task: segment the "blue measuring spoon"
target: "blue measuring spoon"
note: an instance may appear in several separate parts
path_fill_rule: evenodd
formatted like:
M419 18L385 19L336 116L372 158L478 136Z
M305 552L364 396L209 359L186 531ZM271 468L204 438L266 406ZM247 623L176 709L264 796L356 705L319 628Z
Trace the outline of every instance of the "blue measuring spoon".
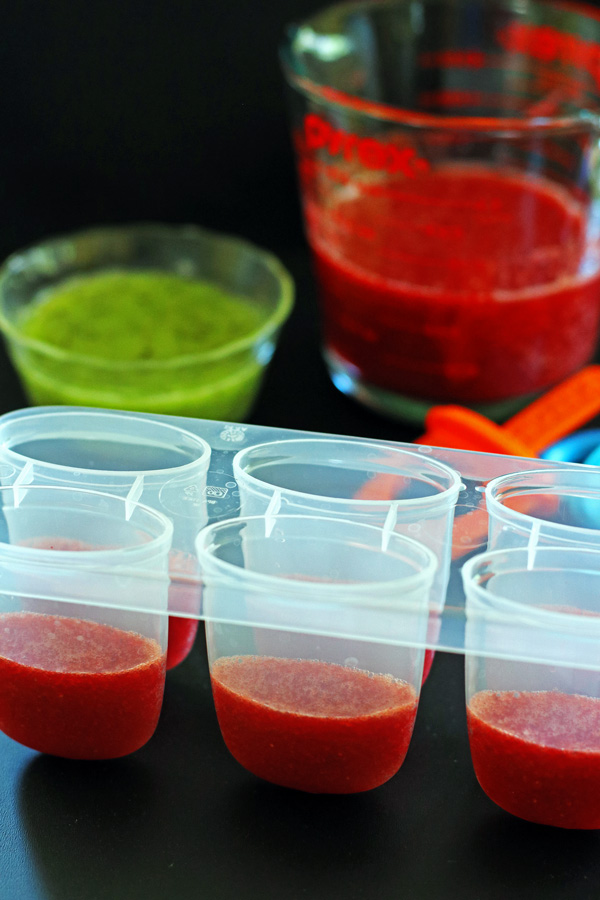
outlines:
M583 463L600 467L600 429L590 429L573 433L546 448L539 456L543 459L566 462ZM600 528L600 505L599 501L583 498L575 498L570 502L577 505L578 514L589 527Z
M596 465L600 464L600 429L590 429L575 432L551 445L540 454L540 458L551 460L591 464ZM596 461L592 463L591 456L595 456Z

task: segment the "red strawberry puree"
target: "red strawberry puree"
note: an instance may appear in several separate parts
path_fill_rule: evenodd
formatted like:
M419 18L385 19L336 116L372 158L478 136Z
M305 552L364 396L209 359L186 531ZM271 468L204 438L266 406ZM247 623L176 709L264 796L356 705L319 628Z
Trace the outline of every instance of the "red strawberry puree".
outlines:
M398 771L408 750L417 710L417 696L411 685L388 676L321 661L254 656L220 657L212 667L211 676L214 700L219 723L226 745L237 761L254 774L278 785L314 793L351 793L369 790L382 784Z
M600 283L597 261L583 262L587 248L586 208L564 189L542 178L478 165L446 165L412 178L383 183L368 180L336 190L336 199L314 202L311 182L304 183L306 219L321 295L325 345L334 358L366 384L424 400L473 404L494 402L542 391L584 365L594 354L599 329Z
M514 815L537 823L575 829L600 829L600 699L585 696L565 694L557 691L543 692L488 691L477 692L472 698L467 711L471 751L475 772L482 788L495 803Z
M148 741L156 728L162 704L165 675L165 657L158 643L139 634L81 619L28 612L0 614L0 729L13 739L35 750L62 757L95 760L119 757L135 751Z

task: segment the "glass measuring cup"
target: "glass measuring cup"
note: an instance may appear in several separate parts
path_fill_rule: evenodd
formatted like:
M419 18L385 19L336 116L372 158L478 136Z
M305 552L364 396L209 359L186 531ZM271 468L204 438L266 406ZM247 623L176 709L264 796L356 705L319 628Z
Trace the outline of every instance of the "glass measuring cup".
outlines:
M358 522L312 516L246 517L211 524L198 535L197 548L203 581L207 642L213 695L222 736L232 755L253 774L279 785L314 793L352 793L373 789L388 780L400 768L408 748L414 724L422 678L429 592L436 561L431 551L415 541L393 532L384 548L381 529Z
M597 550L572 547L498 550L480 554L467 562L462 570L466 599L466 701L470 744L474 770L482 788L495 803L514 815L541 824L580 829L600 829L600 675L598 653L600 637L600 556Z
M420 423L432 403L461 403L497 420L509 416L538 394L583 366L592 357L598 338L600 277L598 246L598 70L600 23L596 10L550 2L513 3L509 0L394 0L336 4L290 28L282 49L305 222L320 296L324 355L333 381L340 390L385 413Z
M233 473L239 488L241 515L286 514L315 514L360 521L391 530L422 542L434 552L438 563L431 589L430 638L435 641L440 627L439 614L443 609L450 570L454 511L462 481L456 471L425 454L363 441L336 439L307 438L278 441L253 446L237 452L233 460ZM433 658L433 650L426 651L425 678L429 672Z
M485 488L485 498L488 516L488 549L502 549L543 546L586 546L600 550L600 468L585 466L562 467L556 469L534 470L500 476L490 481Z
M174 527L164 515L144 505L104 493L61 486L21 485L0 488L0 729L16 741L41 752L74 759L108 759L130 754L147 742L155 730L161 709L166 669L167 616L168 590L168 559Z
M18 412L0 417L0 460L9 467L1 481L5 484L29 483L79 486L107 492L128 498L128 502L140 501L166 514L173 523L174 531L169 565L171 578L169 594L169 640L167 668L175 667L189 654L198 630L198 619L185 617L199 611L200 599L194 541L197 531L207 523L208 515L204 491L211 454L211 447L203 438L176 425L131 414L98 410L50 408Z

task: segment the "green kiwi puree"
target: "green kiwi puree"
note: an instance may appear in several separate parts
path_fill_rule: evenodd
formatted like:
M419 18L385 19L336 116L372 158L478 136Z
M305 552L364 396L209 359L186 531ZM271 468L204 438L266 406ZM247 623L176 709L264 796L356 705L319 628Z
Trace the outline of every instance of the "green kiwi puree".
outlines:
M21 331L24 336L59 348L78 357L71 362L67 357L48 359L36 351L33 344L21 351L25 387L34 403L99 406L221 419L239 419L247 411L257 389L264 361L257 361L251 337L264 324L269 312L258 304L225 291L213 284L158 271L112 271L70 279L40 296L22 319ZM251 339L237 353L221 358L217 351L214 359L180 366L172 362L174 358L211 352L243 338Z
M134 272L130 273L111 272L68 281L48 294L32 308L22 328L24 334L81 355L124 361L165 359L212 350L250 334L259 328L265 314L242 298L236 297L209 283L191 280L167 273Z

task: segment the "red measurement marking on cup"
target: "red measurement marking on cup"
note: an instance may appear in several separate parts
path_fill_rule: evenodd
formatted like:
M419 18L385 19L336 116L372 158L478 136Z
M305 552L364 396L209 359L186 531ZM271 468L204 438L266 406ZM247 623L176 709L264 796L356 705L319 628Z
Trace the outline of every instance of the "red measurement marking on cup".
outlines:
M383 228L392 239L394 234L399 234L403 232L420 233L424 236L445 242L453 241L458 243L465 235L464 229L458 224L430 222L413 223L381 214L374 216L367 225L345 216L333 207L322 215L329 226L340 234L365 241L376 242ZM438 266L443 267L448 263L434 261L424 255L420 257L414 253L407 253L388 247L386 253L388 259L415 261L420 258L424 264L430 262L432 267ZM482 214L484 222L499 224L502 220L501 216ZM453 260L452 265L456 267L465 264L460 260ZM360 193L371 194L368 188L364 191L359 190Z
M445 108L452 107L487 107L502 110L510 110L515 106L511 95L501 94L494 94L478 90L442 88L434 90L420 92L418 96L419 106L424 108L439 107Z
M581 100L585 97L591 98L595 97L594 93L586 90L586 86L577 76L568 74L563 69L555 70L544 67L536 71L533 82L536 93L543 98L550 92L559 91L559 102ZM555 111L560 108L559 103L555 103Z
M94 760L120 757L138 749L148 741L156 728L162 703L165 674L165 656L157 642L136 633L81 619L27 612L0 614L0 730L15 740L35 750L65 758Z
M309 183L319 177L335 184L342 185L348 184L351 180L351 176L350 172L334 165L325 163L319 160L305 157L299 160L298 167L298 171L301 182Z
M524 54L537 62L567 65L586 72L597 87L600 87L600 47L595 42L575 34L571 34L546 25L541 26L523 22L513 22L498 31L496 35L497 41L505 50Z
M418 96L418 103L420 107L440 112L459 108L463 113L469 111L470 115L504 116L511 114L525 115L529 118L555 116L561 113L565 104L581 101L581 87L567 89L561 85L554 87L553 83L545 84L548 80L541 77L534 82L524 85L520 97L516 95L517 85L511 85L514 93L494 94L474 90L440 89L420 92ZM539 155L547 160L551 155L557 139L555 135L545 136L539 135ZM466 139L457 135L452 142L456 148L461 143L470 144L473 138L469 135ZM531 154L531 137L524 142L523 153ZM576 157L569 153L571 163L577 162ZM518 147L518 141L514 141L514 148ZM541 94L541 99L534 99ZM570 135L570 142L575 139ZM561 152L557 147L557 155Z
M467 68L480 69L489 65L489 60L487 55L482 51L471 49L445 49L434 51L424 51L419 56L419 63L421 67L426 68L430 67L451 68Z
M211 678L215 707L224 741L236 760L258 777L282 786L314 793L351 793L369 790L383 784L398 771L408 750L417 710L417 697L411 685L387 676L320 661L251 656L219 658L212 667Z
M600 700L592 697L565 694L557 691L521 692L487 690L474 694L467 711L471 752L476 775L482 788L491 799L509 813L537 823L576 829L600 829Z

